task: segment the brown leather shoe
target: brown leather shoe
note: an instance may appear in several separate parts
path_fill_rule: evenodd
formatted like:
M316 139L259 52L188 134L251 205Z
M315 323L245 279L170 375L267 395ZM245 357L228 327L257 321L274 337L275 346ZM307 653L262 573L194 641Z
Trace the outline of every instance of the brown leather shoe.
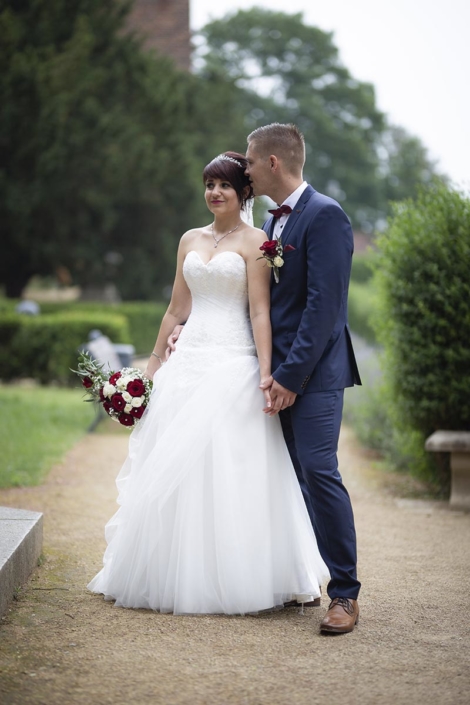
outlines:
M343 598L339 597L333 599L330 604L328 611L320 625L320 631L327 633L348 633L353 631L354 627L359 622L359 609L357 601L349 598Z
M321 605L321 598L319 597L311 601L303 603L301 603L296 600L292 600L285 603L284 602L284 607L299 607L303 604L304 607L320 607Z

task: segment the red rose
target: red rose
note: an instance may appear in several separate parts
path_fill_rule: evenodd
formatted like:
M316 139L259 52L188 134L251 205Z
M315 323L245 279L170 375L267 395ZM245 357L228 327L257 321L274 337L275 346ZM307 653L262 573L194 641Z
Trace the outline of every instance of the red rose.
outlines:
M127 388L128 393L132 396L136 397L141 396L145 393L145 387L143 383L140 379L136 379L128 383Z
M103 404L103 408L105 409L106 413L110 414L110 413L113 408L110 402L109 401L105 401Z
M121 376L121 372L115 372L109 379L109 383L113 385L115 385L117 381Z
M295 250L296 248L289 244L285 246L283 250L285 252L287 252Z
M129 427L134 425L134 419L132 415L125 413L123 413L119 415L119 423L120 423L125 426Z
M117 393L115 393L111 398L111 404L113 408L117 411L122 411L126 405L126 403L121 394Z
M142 406L140 407L133 407L130 412L130 415L135 418L140 419L142 416L146 407Z
M82 379L82 385L86 388L90 388L93 386L93 382L90 377L87 376Z
M263 252L263 254L268 256L269 257L275 257L277 253L277 247L278 245L277 240L273 240L269 241L270 240L266 241L261 245L259 249Z

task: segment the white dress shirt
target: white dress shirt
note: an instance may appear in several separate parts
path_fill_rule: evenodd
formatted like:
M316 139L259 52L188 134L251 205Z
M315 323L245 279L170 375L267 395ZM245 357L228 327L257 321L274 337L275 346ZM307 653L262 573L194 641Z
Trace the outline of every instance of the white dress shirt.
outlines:
M292 208L293 210L299 199L302 194L308 185L306 181L302 181L304 182L291 194L288 197L281 205L286 205ZM279 239L282 235L283 230L288 219L291 214L284 214L279 218L275 219L275 222L273 234L273 239Z

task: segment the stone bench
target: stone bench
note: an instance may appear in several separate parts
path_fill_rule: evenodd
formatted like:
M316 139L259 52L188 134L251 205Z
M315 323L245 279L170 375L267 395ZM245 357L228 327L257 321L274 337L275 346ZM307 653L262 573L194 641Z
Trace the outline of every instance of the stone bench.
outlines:
M7 507L0 507L0 617L5 614L16 590L24 584L36 566L42 549L43 533L43 515L37 512Z
M451 486L450 507L456 509L470 511L470 432L438 430L429 437L425 443L425 450L432 452L449 452L451 455L450 459L451 469Z

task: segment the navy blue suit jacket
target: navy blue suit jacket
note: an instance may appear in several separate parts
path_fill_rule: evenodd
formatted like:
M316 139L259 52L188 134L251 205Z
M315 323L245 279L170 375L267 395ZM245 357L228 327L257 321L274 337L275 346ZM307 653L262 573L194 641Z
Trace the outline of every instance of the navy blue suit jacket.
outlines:
M273 352L272 363L273 377L283 386L300 395L304 393L345 388L361 382L352 346L347 317L347 301L353 249L353 235L350 223L345 213L337 202L307 186L288 219L281 238L283 246L288 244L296 249L283 254L284 264L279 271L279 284L275 283L272 276L271 293L271 319L273 338ZM271 217L262 227L271 239L274 223Z

